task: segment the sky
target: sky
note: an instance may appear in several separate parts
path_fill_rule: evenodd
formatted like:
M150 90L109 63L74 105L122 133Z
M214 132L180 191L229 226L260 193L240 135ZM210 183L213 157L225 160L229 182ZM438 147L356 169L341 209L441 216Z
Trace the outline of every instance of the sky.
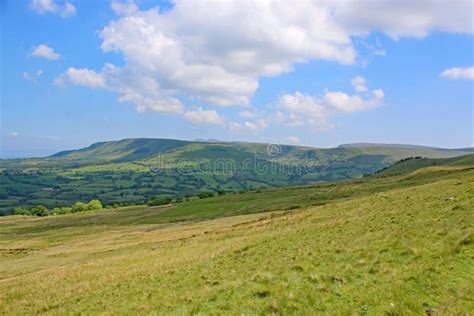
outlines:
M0 0L1 39L0 100L0 158L43 156L63 150L85 147L95 142L140 137L183 139L216 139L226 141L245 141L327 147L360 142L411 144L450 148L474 146L474 33L473 0L438 1L304 1L228 1L74 0Z

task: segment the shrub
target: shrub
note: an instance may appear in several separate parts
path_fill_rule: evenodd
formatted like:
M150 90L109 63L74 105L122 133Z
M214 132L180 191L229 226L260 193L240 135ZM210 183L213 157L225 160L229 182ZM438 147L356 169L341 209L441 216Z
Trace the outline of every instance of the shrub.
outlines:
M214 193L209 191L202 191L204 192L200 192L198 195L198 196L200 199L212 197L214 196Z
M172 198L170 197L155 197L147 202L147 205L150 206L156 206L169 204L172 202Z
M185 198L182 196L177 196L176 198L175 196L174 202L176 203L180 203L184 202Z
M98 200L97 199L93 199L87 204L88 210L99 210L103 208L103 207L102 203Z
M59 207L61 208L57 208L53 209L53 212L57 214L68 214L72 212L72 208L70 207Z
M14 214L17 215L31 215L30 209L24 206L19 206L21 207L16 207L15 210Z
M88 205L82 202L77 202L73 205L72 209L72 213L87 211L88 209Z
M38 216L47 216L48 214L48 210L45 206L39 205L30 209L30 211L31 215Z

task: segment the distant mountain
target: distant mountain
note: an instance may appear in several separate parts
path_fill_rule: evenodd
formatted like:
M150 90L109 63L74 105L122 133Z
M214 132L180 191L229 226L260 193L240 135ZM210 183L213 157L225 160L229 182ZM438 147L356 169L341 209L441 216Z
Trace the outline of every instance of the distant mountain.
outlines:
M178 140L164 139L157 139L140 138L136 139L126 139L117 141L101 142L95 143L85 148L76 150L63 151L50 156L52 158L59 158L81 160L107 160L119 162L124 162L138 160L146 158L162 153L164 153L191 143L192 142Z
M406 145L374 144L353 144L325 149L299 146L236 142L202 141L188 141L168 139L135 138L116 141L100 142L81 149L64 151L45 158L0 160L0 211L11 212L16 205L41 205L52 207L59 205L70 205L76 201L86 201L96 197L108 204L121 203L143 203L155 196L194 195L203 190L217 191L222 190L231 191L269 187L281 187L291 185L356 178L375 172L392 165L396 161L410 157L447 158L466 155L469 151Z
M91 160L121 162L127 162L151 158L157 155L169 153L187 147L186 152L193 151L193 148L205 145L215 149L217 145L227 150L221 154L232 154L232 148L265 155L268 144L236 142L224 142L216 140L204 140L188 141L167 139L137 138L95 143L85 148L60 152L48 157L80 161L85 160ZM288 145L272 145L277 147L279 157L291 155L300 158L317 157L316 153L324 157L341 155L341 157L363 154L376 155L382 155L397 160L412 156L420 156L430 158L446 158L458 156L474 151L474 148L456 149L447 149L413 145L393 144L356 143L340 145L336 148L325 149ZM200 149L201 158L205 158L208 154ZM226 159L233 156L225 156Z
M433 147L416 145L404 144L396 144L376 143L352 143L348 144L342 144L337 147L344 148L358 148L379 147L400 148L409 148L414 149L418 148L422 148L441 149Z

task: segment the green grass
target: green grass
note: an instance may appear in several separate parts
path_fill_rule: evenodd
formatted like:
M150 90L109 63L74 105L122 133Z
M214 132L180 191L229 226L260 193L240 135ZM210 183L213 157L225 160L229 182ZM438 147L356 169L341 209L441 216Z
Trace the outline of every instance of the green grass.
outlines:
M474 164L467 163L423 168L400 175L282 189L268 189L186 202L182 204L151 208L139 206L43 218L12 216L0 218L0 314L70 313L107 314L217 313L222 314L312 314L317 313L342 314L469 314L474 308Z

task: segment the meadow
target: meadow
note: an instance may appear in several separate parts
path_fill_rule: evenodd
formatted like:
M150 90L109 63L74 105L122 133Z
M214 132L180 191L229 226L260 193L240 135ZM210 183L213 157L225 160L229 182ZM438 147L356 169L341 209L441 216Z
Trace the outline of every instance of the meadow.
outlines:
M262 189L156 207L136 206L40 218L21 216L0 217L0 314L63 314L68 313L101 314L221 313L236 314L313 314L317 312L336 314L469 314L474 308L474 155L451 160L404 162L379 174L367 178L276 189Z

